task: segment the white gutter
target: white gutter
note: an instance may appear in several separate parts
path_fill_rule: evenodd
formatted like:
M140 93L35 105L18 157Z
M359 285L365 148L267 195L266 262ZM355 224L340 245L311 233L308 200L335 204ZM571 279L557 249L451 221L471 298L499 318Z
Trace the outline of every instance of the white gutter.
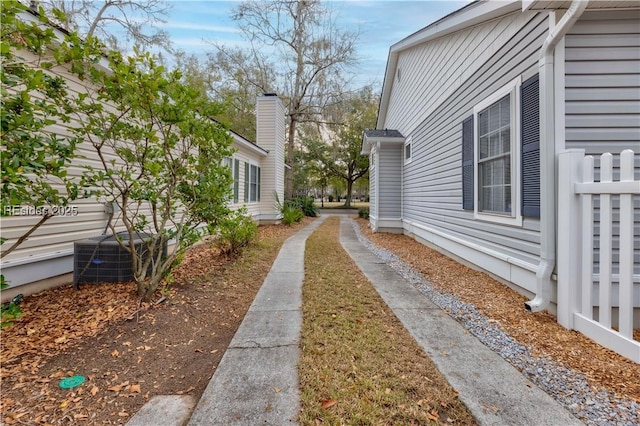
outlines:
M556 46L573 26L588 6L589 0L573 0L570 7L557 25L553 26L551 20L549 34L540 51L539 66L540 110L540 154L541 200L540 233L541 238L540 263L537 270L536 295L534 299L525 303L525 308L530 311L537 312L545 309L550 303L552 292L551 275L555 267L556 259L556 211L555 190L556 184L555 149L555 115L554 51Z

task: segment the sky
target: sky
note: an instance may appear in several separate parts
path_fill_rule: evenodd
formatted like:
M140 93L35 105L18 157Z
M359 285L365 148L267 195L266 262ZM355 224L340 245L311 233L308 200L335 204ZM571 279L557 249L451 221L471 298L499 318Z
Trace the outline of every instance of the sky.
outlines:
M335 0L327 2L338 15L338 21L346 30L360 30L357 52L360 62L357 73L354 77L354 84L360 87L371 83L376 90L381 88L390 46L406 37L471 2L450 0L440 1L431 0L413 1L379 0ZM170 33L174 48L204 56L205 52L214 50L211 41L228 46L239 47L245 45L240 30L230 17L231 11L239 3L235 1L195 1L173 0L167 21L162 28Z

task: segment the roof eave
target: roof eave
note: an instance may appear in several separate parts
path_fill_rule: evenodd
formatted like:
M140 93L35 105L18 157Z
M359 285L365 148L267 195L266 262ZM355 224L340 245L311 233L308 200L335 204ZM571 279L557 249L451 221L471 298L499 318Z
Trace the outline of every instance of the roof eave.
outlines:
M369 155L374 144L380 143L389 144L403 144L406 140L406 138L401 136L382 136L368 137L365 133L363 140L361 151L361 155Z
M234 139L234 143L235 143L257 154L262 157L266 157L269 152L261 147L243 138L243 137L232 131L230 131Z

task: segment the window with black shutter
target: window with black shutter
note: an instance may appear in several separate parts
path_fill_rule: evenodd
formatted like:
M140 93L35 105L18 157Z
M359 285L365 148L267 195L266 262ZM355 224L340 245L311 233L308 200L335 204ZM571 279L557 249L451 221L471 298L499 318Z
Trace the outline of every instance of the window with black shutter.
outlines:
M463 210L473 210L475 219L515 226L522 226L522 185L523 177L522 165L521 122L517 119L522 105L520 101L522 82L519 76L474 106L472 115L463 122L462 154L463 200Z

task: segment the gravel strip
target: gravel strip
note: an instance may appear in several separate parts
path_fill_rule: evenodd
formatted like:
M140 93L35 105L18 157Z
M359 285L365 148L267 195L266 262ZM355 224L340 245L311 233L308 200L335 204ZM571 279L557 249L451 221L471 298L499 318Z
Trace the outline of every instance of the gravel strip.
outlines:
M393 253L374 244L363 235L357 222L351 220L352 225L361 243L433 301L437 306L446 311L482 342L497 353L525 375L529 380L551 396L579 419L588 425L604 425L627 426L640 425L640 404L632 400L616 398L605 390L594 392L583 375L567 368L554 361L544 357L533 356L531 350L518 342L504 332L495 321L481 314L473 304L465 303L452 295L444 293L432 287L429 282L416 270L401 260Z

